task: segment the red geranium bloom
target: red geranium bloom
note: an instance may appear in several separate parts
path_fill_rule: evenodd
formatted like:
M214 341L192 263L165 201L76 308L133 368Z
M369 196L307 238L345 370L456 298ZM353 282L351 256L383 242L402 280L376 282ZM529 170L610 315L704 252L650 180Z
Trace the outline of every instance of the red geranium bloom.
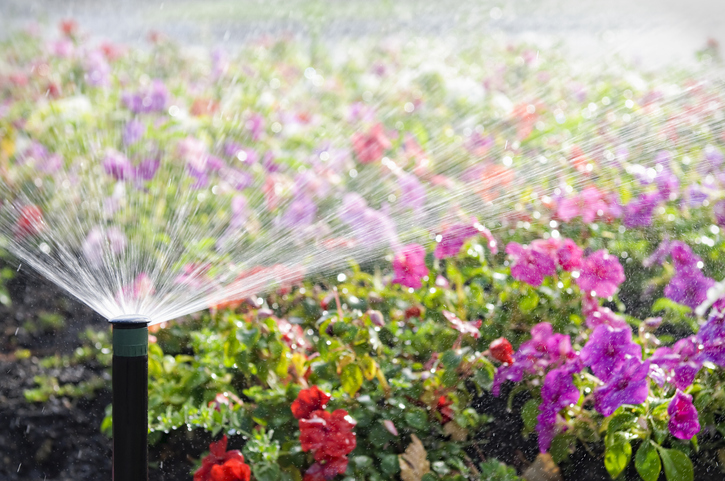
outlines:
M26 237L37 235L42 230L43 224L43 218L42 211L36 205L29 205L22 208L16 225L15 234L16 238L20 240Z
M210 454L203 459L201 468L194 475L194 481L250 481L251 473L250 467L244 462L244 458L239 450L226 451L227 443L227 437L225 434L222 439L215 443L210 444Z
M353 134L352 139L353 148L358 159L361 163L366 164L372 163L381 160L386 150L390 148L391 144L384 131L382 125L376 123L366 134L358 133Z
M345 473L348 463L348 459L344 456L327 459L316 462L306 471L303 481L327 481L333 479L336 475Z
M453 404L445 395L439 397L436 408L436 410L440 413L442 418L441 420L442 424L446 424L452 420L455 414L453 410L449 406Z
M504 363L513 364L514 360L512 356L513 354L513 349L511 343L505 338L501 337L491 342L489 349L492 357L497 360Z
M308 419L313 412L324 409L325 406L330 399L329 395L322 391L317 386L313 386L310 388L301 390L298 395L298 398L292 403L291 408L293 414L296 419Z
M344 456L351 452L356 446L356 438L353 430L355 423L345 410L339 409L331 413L320 410L313 412L308 419L300 419L299 423L300 429L300 441L303 452L314 451L315 460L320 462Z

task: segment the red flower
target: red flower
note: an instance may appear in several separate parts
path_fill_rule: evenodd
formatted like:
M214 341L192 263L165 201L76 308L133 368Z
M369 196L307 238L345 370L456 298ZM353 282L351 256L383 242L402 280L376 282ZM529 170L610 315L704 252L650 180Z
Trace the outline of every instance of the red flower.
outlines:
M327 481L333 479L338 474L344 474L347 468L348 460L345 456L335 458L331 458L316 462L306 471L303 481Z
M501 337L491 342L489 349L492 357L497 360L503 363L513 364L514 360L512 356L513 354L513 349L511 343L505 338Z
M15 231L16 238L20 240L28 236L37 235L41 230L43 226L43 217L40 208L34 205L29 205L22 208L20 212Z
M293 415L296 419L308 419L313 412L324 409L327 403L330 399L329 395L322 391L316 386L309 387L311 388L301 390L298 395L298 398L292 403L291 408Z
M436 408L436 410L440 413L442 418L441 420L442 424L446 424L452 420L455 414L453 410L449 406L453 404L445 395L439 397Z
M371 128L369 132L365 134L357 133L353 134L352 139L353 148L358 159L361 163L366 164L381 160L384 154L391 146L390 140L385 135L382 125L376 124Z
M250 467L244 462L244 458L239 450L226 451L227 443L227 437L225 434L220 441L210 444L210 454L203 459L201 468L194 475L194 481L250 481L251 473Z
M75 20L71 19L65 19L60 22L59 27L62 33L67 37L73 37L77 35L78 31L78 24Z
M480 333L479 329L482 324L482 320L470 321L469 322L463 321L453 313L446 310L442 310L443 315L451 324L453 328L463 334L468 334L477 339L480 337Z
M345 410L338 409L331 413L320 410L313 412L308 419L300 419L299 423L300 429L300 440L303 452L314 451L315 460L319 462L344 456L351 452L356 446L356 438L353 430L355 423Z

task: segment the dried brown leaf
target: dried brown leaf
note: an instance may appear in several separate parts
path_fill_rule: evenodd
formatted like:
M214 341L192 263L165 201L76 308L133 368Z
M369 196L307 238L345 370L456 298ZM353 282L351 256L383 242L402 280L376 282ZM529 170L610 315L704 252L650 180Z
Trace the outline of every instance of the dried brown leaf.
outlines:
M430 471L430 463L427 459L427 452L419 438L415 435L411 435L412 441L403 454L398 456L401 471L400 474L402 481L420 481L424 475Z
M558 467L549 453L540 453L535 460L523 474L522 477L527 481L563 481L563 478Z
M443 433L451 437L451 440L458 442L462 442L466 440L468 434L467 430L463 428L454 421L450 421L443 426Z

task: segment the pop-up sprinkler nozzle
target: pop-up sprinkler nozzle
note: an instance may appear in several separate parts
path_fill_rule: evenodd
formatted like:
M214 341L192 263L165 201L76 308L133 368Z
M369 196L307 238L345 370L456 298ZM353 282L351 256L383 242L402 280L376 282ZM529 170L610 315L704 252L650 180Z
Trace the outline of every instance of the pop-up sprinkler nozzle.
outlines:
M113 325L112 402L113 432L113 481L148 481L148 325L150 320L143 316L132 315L114 318L109 321Z

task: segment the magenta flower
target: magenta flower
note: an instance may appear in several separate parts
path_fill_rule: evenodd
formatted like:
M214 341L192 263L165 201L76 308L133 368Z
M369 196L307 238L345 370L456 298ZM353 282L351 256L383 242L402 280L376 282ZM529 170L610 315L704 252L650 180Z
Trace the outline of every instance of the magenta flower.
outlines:
M594 329L588 341L581 351L581 359L584 365L591 367L594 374L605 382L610 380L617 370L626 363L642 357L641 347L632 341L632 333L629 327L618 329L605 325L600 325Z
M445 229L441 236L441 240L437 245L434 254L436 258L441 259L452 257L458 254L458 253L468 238L478 235L479 231L473 226L461 224L455 224Z
M670 241L668 236L665 237L654 252L643 261L643 266L647 268L653 267L655 265L662 265L665 259L670 253L672 246L672 241Z
M550 257L543 253L527 246L523 246L515 242L510 242L506 248L506 253L510 255L514 260L511 270L511 274L515 279L523 281L535 287L537 287L541 285L545 276L553 275L557 271L554 262Z
M139 182L147 181L152 180L160 166L160 160L157 158L153 158L149 159L146 159L140 162L135 168L134 173L135 179Z
M604 250L598 250L583 260L580 275L577 280L578 285L582 291L601 297L608 297L613 295L619 286L625 279L624 270L616 256L611 256Z
M646 401L648 394L648 383L649 361L642 362L638 359L631 359L612 375L605 385L596 388L594 392L594 397L595 409L606 417L611 415L617 408L625 404L640 404Z
M392 282L400 284L404 286L417 289L421 287L421 279L428 274L428 270L425 264L425 250L420 244L410 244L401 248L395 256L393 262L393 267L395 272L395 276Z
M574 241L566 237L561 243L555 254L557 262L561 268L567 271L573 271L579 269L582 263L583 251Z
M717 224L722 227L725 227L725 200L721 200L714 203L712 208L715 219Z
M107 87L110 83L111 68L102 52L95 50L88 53L88 54L84 62L85 73L84 77L88 85L96 87Z
M668 406L668 413L670 417L668 424L669 431L674 437L684 440L689 440L699 432L701 428L698 418L698 412L692 402L692 396L684 393L679 388Z
M651 363L660 367L665 373L667 378L677 389L684 390L692 384L697 374L702 366L702 361L698 358L699 350L698 342L694 335L677 341L672 348L664 347L658 348L650 359Z
M673 265L676 271L680 272L698 269L697 264L703 260L700 257L693 253L692 249L686 244L680 241L672 241L670 244L669 253L672 257Z

